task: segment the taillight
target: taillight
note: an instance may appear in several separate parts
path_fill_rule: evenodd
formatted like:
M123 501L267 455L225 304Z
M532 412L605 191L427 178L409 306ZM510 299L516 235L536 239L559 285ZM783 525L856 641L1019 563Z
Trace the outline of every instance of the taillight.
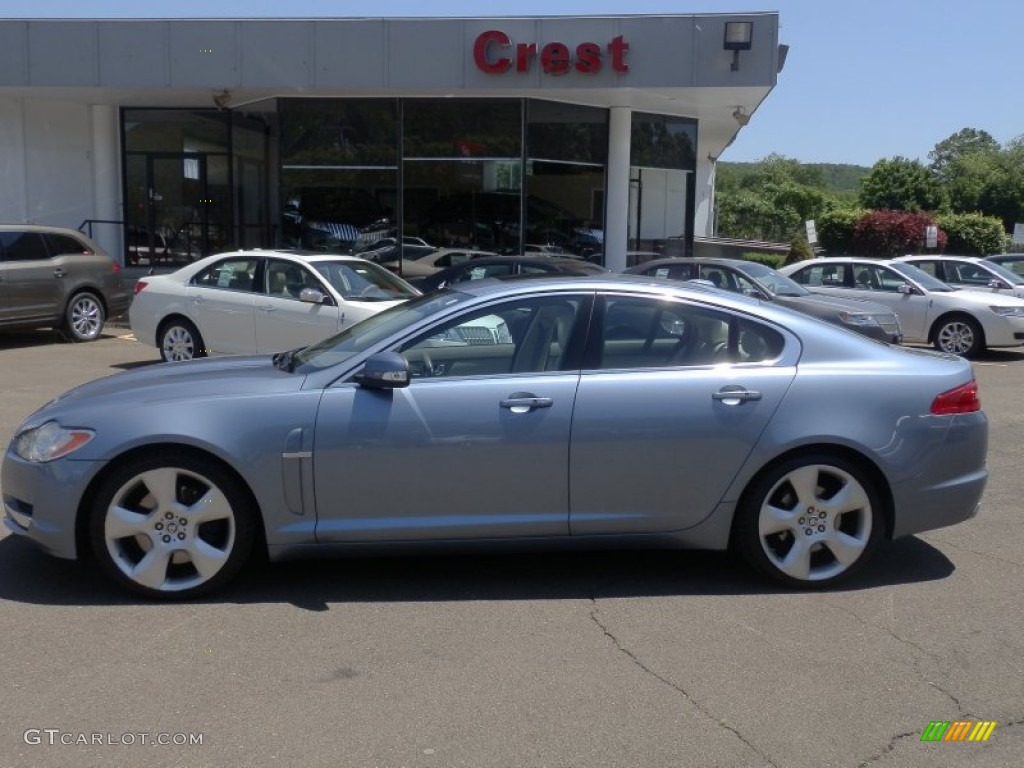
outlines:
M113 271L115 275L120 275L122 269L120 264L116 262L113 262L112 267L113 267Z
M134 295L139 293L149 284L145 280L140 279L135 283L134 290Z
M981 405L978 395L977 381L973 381L939 395L934 399L931 408L931 415L947 415L980 411Z

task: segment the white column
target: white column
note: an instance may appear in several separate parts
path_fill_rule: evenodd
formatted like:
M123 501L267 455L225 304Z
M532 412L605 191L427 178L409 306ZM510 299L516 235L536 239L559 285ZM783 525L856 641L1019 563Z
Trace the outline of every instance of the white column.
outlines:
M91 105L91 111L94 219L118 221L123 217L120 202L120 170L118 111L116 107L104 105ZM93 229L94 239L118 261L123 263L123 231L120 226L109 224L94 224Z
M627 264L630 159L632 110L627 107L611 107L610 112L606 199L606 217L604 229L605 266L614 271L623 271Z

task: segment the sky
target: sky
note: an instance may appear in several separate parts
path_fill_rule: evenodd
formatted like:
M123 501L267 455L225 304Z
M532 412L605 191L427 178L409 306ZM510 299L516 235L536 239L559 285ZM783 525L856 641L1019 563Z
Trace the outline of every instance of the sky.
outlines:
M722 157L725 161L756 161L774 152L803 162L846 163L869 166L882 159L900 156L926 162L936 143L967 127L986 131L1002 145L1024 133L1024 0L697 0L690 2L659 0L431 0L244 0L149 0L129 6L122 0L0 0L2 18L96 18L427 17L740 13L752 11L777 11L780 15L779 42L791 47L775 88Z

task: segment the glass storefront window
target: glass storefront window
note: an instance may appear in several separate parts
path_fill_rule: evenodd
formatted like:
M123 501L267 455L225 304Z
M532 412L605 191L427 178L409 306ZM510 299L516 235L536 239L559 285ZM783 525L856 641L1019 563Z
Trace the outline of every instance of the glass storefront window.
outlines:
M280 101L280 163L281 245L342 253L368 251L377 240L397 235L398 133L397 101L390 99L371 100L290 99Z
M520 100L448 99L438 100L412 99L403 101L403 155L406 160L429 158L520 158L522 147L522 106Z
M229 148L229 130L228 113L216 110L134 109L127 109L123 111L124 145L125 152L227 152Z
M693 234L687 231L687 222L692 221L696 156L697 121L685 118L642 113L634 113L632 118L631 161L628 226L628 263L632 264L659 255L687 255Z
M608 139L608 110L551 102L530 100L527 109L526 224L527 237L524 246L527 251L576 254L599 262L603 260L604 241L603 233L605 174Z
M522 102L518 100L446 100L408 100L403 102L403 235L419 238L436 247L466 247L501 252L520 251L522 168Z
M284 167L396 167L398 160L398 123L397 102L392 99L283 99L279 101L281 162Z

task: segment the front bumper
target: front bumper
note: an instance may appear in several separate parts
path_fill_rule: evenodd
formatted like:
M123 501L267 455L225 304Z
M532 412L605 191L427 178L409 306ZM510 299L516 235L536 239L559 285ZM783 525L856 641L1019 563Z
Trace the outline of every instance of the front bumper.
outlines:
M0 474L0 491L4 512L4 525L15 534L28 539L53 556L73 560L78 556L75 535L77 513L83 492L104 462L61 460L40 464L25 461L9 450L5 456Z

